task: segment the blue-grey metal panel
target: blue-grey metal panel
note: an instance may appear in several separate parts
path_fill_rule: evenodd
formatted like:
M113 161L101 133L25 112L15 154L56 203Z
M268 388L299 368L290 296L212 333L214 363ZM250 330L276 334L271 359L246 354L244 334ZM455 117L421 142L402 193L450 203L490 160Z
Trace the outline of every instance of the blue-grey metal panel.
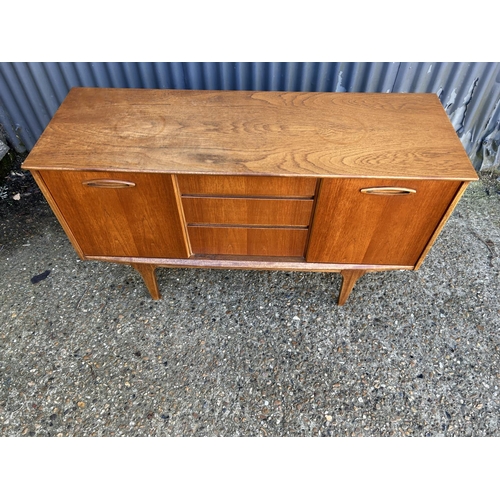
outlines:
M500 141L500 63L406 62L226 62L184 62L161 63L157 62L125 63L116 62L102 63L53 63L0 62L0 120L13 147L17 150L31 149L72 86L147 88L249 90L347 92L430 92L438 95L474 165L477 169L494 167L500 156L498 145Z
M438 95L448 115L472 161L477 169L493 167L484 159L483 148L484 139L490 137L497 149L500 141L500 135L497 131L500 118L500 63L401 63L400 68L393 92L432 92Z

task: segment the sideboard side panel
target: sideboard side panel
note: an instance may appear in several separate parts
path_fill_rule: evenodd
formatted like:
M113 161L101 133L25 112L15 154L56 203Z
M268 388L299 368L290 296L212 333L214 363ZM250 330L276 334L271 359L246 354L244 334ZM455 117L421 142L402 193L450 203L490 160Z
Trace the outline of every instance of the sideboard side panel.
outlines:
M81 260L85 259L84 253L70 227L68 223L65 219L49 189L46 185L39 171L35 170L32 170L31 173L33 177L48 203L60 223L73 246L78 255Z
M470 182L463 182L449 206L445 214L442 218L439 224L434 232L431 237L423 251L416 264L414 270L418 270L422 264L427 255L446 223L449 218L453 212L456 206L460 200Z

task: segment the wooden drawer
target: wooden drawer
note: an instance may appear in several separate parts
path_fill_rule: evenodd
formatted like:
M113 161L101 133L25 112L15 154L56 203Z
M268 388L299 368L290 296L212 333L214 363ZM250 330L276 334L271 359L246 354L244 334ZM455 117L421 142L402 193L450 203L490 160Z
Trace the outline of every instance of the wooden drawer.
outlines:
M300 257L304 256L306 242L308 233L307 229L286 228L282 229L227 227L216 227L188 226L188 232L193 254L218 255L276 256L289 256Z
M284 226L300 226L307 227L310 222L313 200L307 200L236 198L205 197L183 197L182 202L187 223L226 224L249 225Z
M198 195L213 195L256 196L313 198L316 188L316 179L312 178L256 176L196 175L188 175L177 175L179 187L181 194Z

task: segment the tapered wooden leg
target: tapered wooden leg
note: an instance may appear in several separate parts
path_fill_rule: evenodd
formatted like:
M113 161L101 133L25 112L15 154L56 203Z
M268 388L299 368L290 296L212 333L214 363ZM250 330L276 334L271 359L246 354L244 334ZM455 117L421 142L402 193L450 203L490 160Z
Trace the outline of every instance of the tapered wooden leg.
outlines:
M153 300L159 300L161 297L155 273L156 266L149 264L135 264L131 264L141 275L144 281Z
M365 274L365 270L341 270L342 278L342 284L338 300L338 306L344 305L352 290L356 282L359 278Z

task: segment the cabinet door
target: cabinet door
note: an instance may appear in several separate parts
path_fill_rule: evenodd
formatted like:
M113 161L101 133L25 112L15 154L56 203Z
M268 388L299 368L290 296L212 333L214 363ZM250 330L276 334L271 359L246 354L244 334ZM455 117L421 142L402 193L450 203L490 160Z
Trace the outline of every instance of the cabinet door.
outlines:
M324 262L346 264L389 265L414 266L461 185L460 181L357 179L323 179L321 184L316 206L306 258L307 262ZM398 191L393 188L404 188L409 191ZM410 194L392 194L406 192Z
M189 256L185 231L179 212L173 176L164 174L88 172L60 171L40 171L41 176L71 232L86 256L184 258Z

